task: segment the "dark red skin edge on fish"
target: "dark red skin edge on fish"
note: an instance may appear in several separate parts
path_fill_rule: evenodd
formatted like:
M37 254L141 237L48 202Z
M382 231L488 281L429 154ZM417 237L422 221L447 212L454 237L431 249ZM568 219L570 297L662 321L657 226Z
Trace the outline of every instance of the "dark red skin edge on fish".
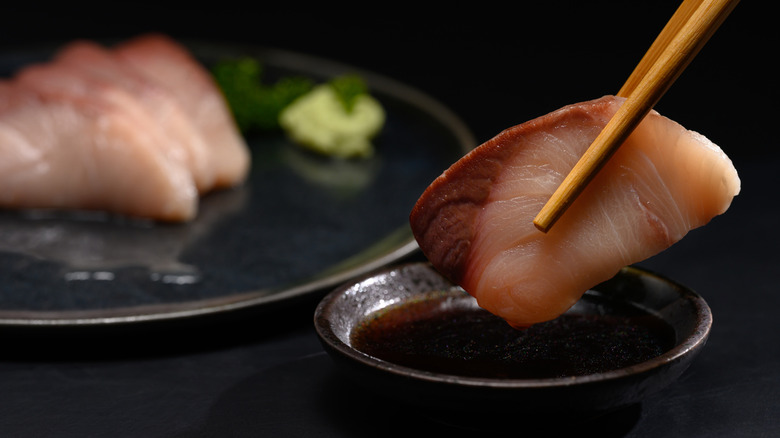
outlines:
M563 123L576 123L579 118L590 120L592 112L597 114L612 102L603 98L564 107L559 110L505 130L472 151L464 158L455 163L425 190L411 211L410 222L413 234L423 253L435 268L453 282L461 285L471 252L471 243L476 230L476 217L488 199L494 180L501 175L504 161L518 152L518 148L525 144L522 137L529 133L552 128Z
M455 283L460 283L469 257L476 224L476 217L482 207L487 201L494 179L501 174L503 158L512 153L512 144L502 144L512 142L512 138L505 135L499 135L472 152L473 159L459 160L448 170L444 176L436 179L424 192L414 207L410 215L410 222L414 236L426 257L441 273Z

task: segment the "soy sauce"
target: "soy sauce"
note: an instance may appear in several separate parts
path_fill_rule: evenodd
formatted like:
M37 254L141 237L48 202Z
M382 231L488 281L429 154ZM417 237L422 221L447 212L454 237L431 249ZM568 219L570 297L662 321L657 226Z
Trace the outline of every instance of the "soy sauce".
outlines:
M674 345L674 330L658 317L634 307L597 303L598 312L567 313L552 321L537 324L522 330L514 329L503 320L476 306L450 305L439 299L422 299L388 308L378 313L356 329L351 336L352 346L369 355L395 364L428 371L469 377L523 379L531 379L576 376L608 371L640 363L664 353Z

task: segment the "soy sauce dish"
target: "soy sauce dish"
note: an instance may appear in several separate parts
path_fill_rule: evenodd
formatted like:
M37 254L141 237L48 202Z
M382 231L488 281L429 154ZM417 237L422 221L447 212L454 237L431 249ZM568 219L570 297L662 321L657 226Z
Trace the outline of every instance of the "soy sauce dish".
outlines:
M479 307L470 295L441 276L428 263L412 263L389 267L335 289L320 302L314 314L315 331L339 370L370 393L429 409L476 412L604 412L637 403L675 381L688 367L705 344L713 321L710 308L696 292L659 275L634 267L625 267L612 279L588 291L570 311L555 320L517 331Z

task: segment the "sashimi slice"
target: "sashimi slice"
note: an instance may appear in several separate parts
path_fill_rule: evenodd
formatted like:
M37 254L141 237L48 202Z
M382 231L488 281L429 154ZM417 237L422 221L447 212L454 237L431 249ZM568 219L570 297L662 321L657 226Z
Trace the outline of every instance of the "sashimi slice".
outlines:
M146 118L151 122L142 129L158 130L161 140L157 145L163 153L190 169L194 181L199 192L203 194L213 189L215 184L215 166L210 162L209 149L199 128L181 106L179 102L170 91L145 77L133 67L124 62L110 50L94 42L88 41L77 41L69 44L60 50L53 62L47 65L48 70L59 67L71 69L85 81L94 81L105 87L117 87L113 95L126 93L123 103L128 109L135 109L137 117Z
M223 97L206 70L184 48L168 38L156 35L136 39L114 50L89 41L76 41L62 48L51 62L28 66L19 71L14 78L0 82L0 154L3 158L0 179L0 208L99 209L121 214L165 221L188 221L197 214L199 194L240 184L247 176L250 164L248 148L235 125Z
M730 159L711 141L652 110L548 233L537 230L532 220L624 100L612 95L569 106L506 130L464 156L441 175L425 190L410 214L410 225L423 253L436 268L475 297L481 307L505 319L511 326L524 327L556 318L570 308L590 288L614 276L624 266L644 260L680 240L690 230L708 223L712 218L726 211L740 190L740 180Z
M211 161L215 167L215 183L217 187L232 186L244 180L247 176L250 159L248 149L236 126L235 122L224 98L213 79L182 45L166 36L158 34L147 34L125 42L114 48L118 56L170 91L177 98L199 127L211 149Z
M135 217L150 218L165 221L190 220L196 214L198 197L188 171L159 152L143 129L117 105L106 105L104 101L92 99L74 99L53 94L46 95L4 80L0 85L0 142L0 203L1 207L104 210Z

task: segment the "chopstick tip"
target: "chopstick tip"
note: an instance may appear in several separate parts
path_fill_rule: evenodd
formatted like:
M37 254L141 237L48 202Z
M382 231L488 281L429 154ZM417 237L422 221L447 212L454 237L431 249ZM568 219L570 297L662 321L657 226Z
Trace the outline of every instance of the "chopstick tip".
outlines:
M533 225L540 231L543 233L547 233L553 225L554 221L547 216L543 216L541 212L533 221Z
M535 221L533 222L534 226L541 232L546 234L548 232L549 228Z

